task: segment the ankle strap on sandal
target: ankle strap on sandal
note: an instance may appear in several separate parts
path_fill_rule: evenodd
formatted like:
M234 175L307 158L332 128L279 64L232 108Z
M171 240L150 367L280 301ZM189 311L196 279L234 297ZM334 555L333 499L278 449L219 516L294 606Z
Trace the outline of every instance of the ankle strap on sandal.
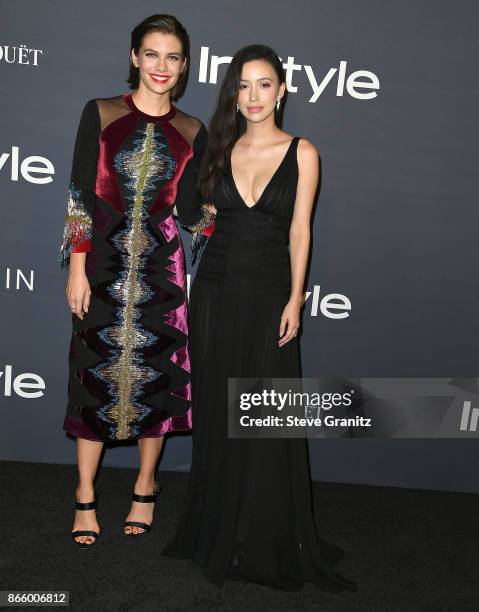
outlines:
M156 493L152 495L140 495L133 493L132 498L133 501L144 503L150 503L156 501L156 500L158 493Z
M153 492L153 494L149 495L141 495L134 493L133 492L132 499L134 501L144 503L148 503L155 502L158 495L160 491L161 487L158 482L155 482Z
M76 509L79 510L91 510L96 508L97 502L95 499L93 502L83 503L77 502L76 505Z

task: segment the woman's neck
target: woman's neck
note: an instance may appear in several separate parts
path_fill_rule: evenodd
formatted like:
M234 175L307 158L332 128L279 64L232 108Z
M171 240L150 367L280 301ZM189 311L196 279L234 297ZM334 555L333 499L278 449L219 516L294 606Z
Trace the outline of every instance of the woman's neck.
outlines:
M146 114L154 116L160 116L169 112L171 106L170 91L163 93L165 94L160 94L150 91L140 83L139 88L132 95L132 99L135 105L138 109Z
M241 137L243 143L253 147L258 146L263 146L267 143L275 140L282 131L275 124L273 115L258 123L248 122L245 132Z

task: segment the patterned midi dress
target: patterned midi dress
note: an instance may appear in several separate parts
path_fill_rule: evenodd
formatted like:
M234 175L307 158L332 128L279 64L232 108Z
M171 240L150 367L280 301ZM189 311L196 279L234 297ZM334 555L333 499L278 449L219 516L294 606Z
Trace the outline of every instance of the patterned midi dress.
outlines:
M75 144L67 210L60 256L62 267L69 264L70 253L86 252L85 269L91 291L90 306L82 321L72 313L72 334L69 353L68 402L63 428L72 435L91 440L116 441L161 436L168 432L191 429L191 392L188 336L187 291L183 248L174 215L175 204L179 222L198 235L212 233L214 216L202 207L195 185L199 161L206 145L207 131L202 122L172 106L167 113L158 117L145 114L136 107L130 93L112 98L87 101L82 114Z

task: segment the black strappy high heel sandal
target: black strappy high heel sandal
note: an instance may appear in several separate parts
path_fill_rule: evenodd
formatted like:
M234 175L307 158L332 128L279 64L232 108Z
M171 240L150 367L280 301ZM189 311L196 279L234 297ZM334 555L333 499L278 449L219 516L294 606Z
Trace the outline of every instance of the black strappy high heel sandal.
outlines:
M98 537L99 537L99 533L91 530L76 530L71 533L73 539L76 544L83 548L87 548L95 544ZM95 501L86 503L76 502L76 510L80 510L85 511L89 510L96 509L98 499L96 495ZM79 536L89 536L94 538L94 541L89 544L85 542L78 542L75 538Z
M140 495L133 493L132 497L132 501L143 503L149 503L156 502L157 497L161 489L161 488L157 482L155 482L153 493L152 495ZM124 529L126 526L137 527L144 529L144 531L136 533L132 531L126 534L123 528L123 532L125 536L139 536L144 534L148 532L152 529L152 524L142 522L134 521L124 521Z

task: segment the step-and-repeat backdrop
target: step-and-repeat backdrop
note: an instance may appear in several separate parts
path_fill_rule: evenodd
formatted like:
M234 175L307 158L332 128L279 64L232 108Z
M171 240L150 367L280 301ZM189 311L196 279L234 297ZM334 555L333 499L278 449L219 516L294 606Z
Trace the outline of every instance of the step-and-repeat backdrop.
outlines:
M76 445L62 431L67 389L67 364L71 322L64 294L66 274L56 263L63 227L73 145L81 109L88 99L125 93L131 29L146 16L159 12L175 14L190 32L192 59L188 88L178 106L208 123L228 61L238 48L256 42L272 45L285 63L288 91L284 129L314 141L322 155L323 181L314 223L313 251L304 310L302 348L303 376L370 377L475 377L478 371L479 292L476 269L479 261L478 153L477 23L479 8L473 1L380 0L272 0L155 2L148 0L136 3L115 0L70 2L57 0L0 2L0 88L1 92L0 173L1 204L0 245L0 459L73 463ZM323 480L477 491L477 440L465 434L454 439L415 439L313 440L310 445L313 477ZM185 470L190 466L191 436L182 434L168 439L161 468ZM103 465L136 466L137 446L130 444L109 449ZM479 406L479 396L471 390L471 405Z

